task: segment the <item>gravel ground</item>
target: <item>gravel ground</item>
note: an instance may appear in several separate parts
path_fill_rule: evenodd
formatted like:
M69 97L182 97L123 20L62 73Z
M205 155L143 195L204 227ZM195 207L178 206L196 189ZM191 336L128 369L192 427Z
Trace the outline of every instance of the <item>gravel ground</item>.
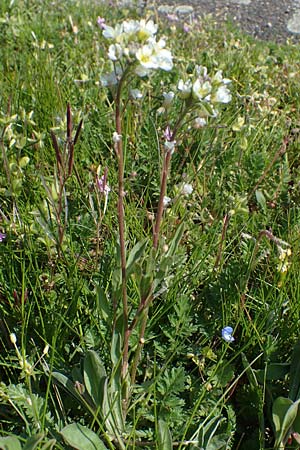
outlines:
M171 0L158 0L156 4L157 8L163 14L172 13L177 9L181 18L186 21L192 15L188 13L188 6L192 7L194 11L193 14L201 16L211 13L216 20L222 22L229 20L237 25L244 31L259 39L274 41L279 42L284 42L288 39L295 41L300 42L300 0L187 0L183 1Z

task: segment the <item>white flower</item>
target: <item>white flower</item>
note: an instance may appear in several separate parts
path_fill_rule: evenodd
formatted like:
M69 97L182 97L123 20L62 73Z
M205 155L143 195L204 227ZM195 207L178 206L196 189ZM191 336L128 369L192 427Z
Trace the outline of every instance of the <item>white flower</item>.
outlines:
M219 84L223 82L222 71L223 70L218 70L212 78L212 80L210 80L214 83L215 82Z
M112 138L114 143L117 143L121 141L122 139L122 135L118 134L115 130L115 132L113 132L113 134Z
M177 88L178 88L179 94L178 94L181 99L185 99L189 97L190 97L192 90L192 84L191 80L187 80L185 83L182 79L180 80L179 80Z
M197 117L196 119L195 117L194 124L194 128L199 129L199 128L203 128L207 123L206 119L202 117Z
M221 84L221 83L225 85L229 84L233 81L229 80L231 79L223 78L222 74L222 70L218 70L212 78L211 81L216 84Z
M108 195L111 190L111 189L107 182L106 176L105 174L100 177L97 174L96 180L96 184L100 192L106 196L108 196Z
M138 49L136 53L136 57L142 67L148 69L157 69L158 65L156 55L153 46L154 45L146 44L142 46L142 47Z
M121 59L121 58L123 54L123 49L120 44L112 44L109 46L108 57L109 59L113 61L117 61L117 60Z
M160 68L167 71L171 70L173 66L172 56L170 51L164 48L166 42L162 39L157 42L153 39L149 38L148 43L139 48L136 53L136 57L139 62L143 68L150 69L156 69Z
M164 147L167 152L171 152L172 155L174 152L175 147L176 145L176 141L170 141L166 140L164 144Z
M208 78L208 71L206 67L205 66L197 65L195 68L196 73L198 77L200 77L204 79Z
M162 106L166 109L170 108L171 105L175 95L174 92L170 91L171 92L165 92L163 93L164 101Z
M124 33L128 35L129 39L132 35L134 35L138 32L140 28L140 24L138 21L134 20L130 20L128 21L124 21L123 24L123 29Z
M205 81L203 82L199 77L193 84L193 85L192 89L194 98L198 100L204 100L209 101L210 99L209 95L212 89L211 83L209 81Z
M163 70L168 71L172 70L173 66L173 64L172 55L170 51L166 49L161 49L156 55L158 67Z
M279 258L279 260L283 261L289 257L291 256L292 252L290 248L287 248L285 249L280 246L278 246Z
M106 25L102 33L103 36L107 39L115 39L113 40L118 41L120 40L123 33L123 24L117 24L114 28L110 26Z
M167 208L170 204L172 200L170 197L166 196L164 196L163 199L163 204L164 208Z
M131 98L133 98L135 100L139 100L143 97L143 93L138 89L130 89L130 94Z
M224 103L226 103L225 104L230 102L232 98L231 94L229 90L226 86L223 85L219 87L213 97L213 99L215 102Z
M156 33L158 28L157 24L154 23L153 20L150 20L146 22L146 20L142 19L139 24L139 30L137 34L139 40L142 42L146 41L148 38L153 37Z
M191 195L193 191L193 188L191 184L187 183L183 184L181 191L182 194L186 196Z
M283 274L287 272L291 264L290 262L280 262L277 266L277 270L282 273L283 273Z

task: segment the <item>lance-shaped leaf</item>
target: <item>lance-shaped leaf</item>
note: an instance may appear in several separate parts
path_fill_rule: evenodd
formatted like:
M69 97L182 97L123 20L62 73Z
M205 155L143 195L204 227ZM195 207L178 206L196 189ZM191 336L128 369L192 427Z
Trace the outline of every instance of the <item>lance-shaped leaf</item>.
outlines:
M103 395L106 373L105 368L99 356L95 351L89 350L84 359L84 380L85 386L87 390L94 402L97 407L101 407L103 400Z
M66 443L75 449L80 450L108 450L100 438L94 432L88 428L80 424L73 423L68 425L61 430L60 433L63 437Z

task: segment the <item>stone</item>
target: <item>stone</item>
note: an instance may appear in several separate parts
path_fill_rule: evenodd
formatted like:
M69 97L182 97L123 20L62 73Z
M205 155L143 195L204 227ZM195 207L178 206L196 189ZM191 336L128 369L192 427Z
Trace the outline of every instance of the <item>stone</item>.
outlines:
M244 5L249 5L251 2L251 0L231 0L231 3L239 4Z
M175 9L175 13L179 15L189 15L193 13L194 11L194 10L193 6L184 4L180 5L178 5Z
M295 12L292 18L288 21L287 26L288 31L298 34L300 33L300 10Z
M172 5L165 4L161 4L163 5L160 5L157 9L159 13L166 14L166 15L171 13L175 10L174 9Z

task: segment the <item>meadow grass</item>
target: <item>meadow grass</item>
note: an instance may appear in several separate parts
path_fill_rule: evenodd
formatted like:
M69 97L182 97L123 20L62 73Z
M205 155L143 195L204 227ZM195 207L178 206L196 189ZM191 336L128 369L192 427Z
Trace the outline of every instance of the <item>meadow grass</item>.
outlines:
M97 16L104 17L109 25L137 16L135 10L116 8L94 1L2 1L0 7L1 52L0 105L1 142L0 199L0 263L0 448L156 449L238 449L299 448L299 325L299 154L299 46L291 43L280 45L256 41L228 27L216 26L211 19L190 22L188 32L179 24L145 10L147 17L153 15L175 58L173 71L155 73L143 80L134 76L129 87L142 89L143 101L132 100L126 91L123 99L126 104L123 116L125 247L133 262L127 265L128 320L133 320L145 293L152 291L149 308L143 310L129 339L129 364L133 374L131 381L121 373L124 332L120 271L120 241L118 231L118 166L113 143L115 98L100 82L100 76L107 71L107 45L97 24ZM166 194L172 201L164 211L157 252L151 246L154 219L160 196L163 133L167 124L176 122L180 106L177 97L168 115L157 113L163 102L163 93L175 89L183 74L192 72L196 64L205 66L211 71L221 70L231 81L232 102L220 107L220 115L198 130L188 122L177 135ZM79 125L81 129L74 147L74 161L68 175L62 170L70 160L70 144ZM106 171L110 191L107 197L99 188L99 178ZM234 341L222 341L222 330L231 325ZM181 189L188 184L194 189L185 196ZM143 319L148 326L141 335Z

